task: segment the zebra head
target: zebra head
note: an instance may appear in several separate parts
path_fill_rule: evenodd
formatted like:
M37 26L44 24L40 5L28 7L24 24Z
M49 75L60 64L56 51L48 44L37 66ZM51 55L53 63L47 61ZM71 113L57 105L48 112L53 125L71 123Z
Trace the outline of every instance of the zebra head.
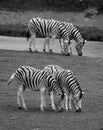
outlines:
M76 48L77 52L79 56L82 56L82 47L84 46L85 42L85 41L80 32L77 28L76 26L75 28L75 26L71 24L71 39L74 39L76 42L77 43Z
M82 104L82 100L83 94L84 93L81 89L80 91L78 90L73 96L73 104L76 111L77 112L81 112L82 107L81 102Z
M82 48L84 45L86 41L87 40L81 39L83 40L78 40L77 42L76 49L79 56L82 56Z

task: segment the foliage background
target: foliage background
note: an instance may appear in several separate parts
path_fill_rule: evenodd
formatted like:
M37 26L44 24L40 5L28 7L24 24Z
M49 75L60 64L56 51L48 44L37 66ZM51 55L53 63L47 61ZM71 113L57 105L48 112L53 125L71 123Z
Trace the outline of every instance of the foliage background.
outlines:
M0 7L14 9L34 9L32 10L39 9L39 10L46 9L60 10L71 11L81 11L87 8L93 6L91 7L95 7L100 11L98 12L103 12L103 0L0 0Z
M25 14L27 14L24 12L31 11L31 15L29 16L30 18L38 16L38 17L49 18L51 18L63 21L67 20L62 18L64 18L65 15L70 18L69 16L65 14L67 12L71 13L74 12L76 13L79 12L84 14L84 19L85 17L85 10L89 9L90 8L96 8L97 11L98 9L99 18L101 17L103 10L103 0L0 0L0 13L0 18L4 20L0 20L0 35L15 36L25 37L26 30L27 26L27 23L29 20ZM97 27L94 22L98 17L90 19L90 20L93 25L93 26L90 27L88 21L88 25L83 25L82 27L83 22L78 25L78 23L75 24L79 29L81 33L86 40L101 41L103 41L103 27L99 22L103 20L101 19L99 19L97 24L102 26L98 27ZM50 12L50 11L55 13L53 14L55 14L58 13L59 19L55 17ZM13 11L15 13L15 17L13 14L12 19L9 16L11 12L11 15ZM80 20L81 18L78 14L77 16ZM72 18L72 21L69 22L72 22L74 25L73 21L74 18ZM15 24L11 21L16 21L16 23ZM26 24L22 23L27 20ZM61 13L64 13L64 16L62 15L61 17ZM35 14L32 16L33 12ZM20 22L17 23L17 21L20 21ZM38 14L38 12L40 12L39 15ZM8 11L10 12L6 12L5 11ZM22 16L22 17L19 16L23 15ZM4 12L2 12L1 11L4 11ZM21 21L20 20L18 19L21 19ZM44 11L44 15L43 13ZM56 13L55 12L56 10ZM17 14L19 15L16 15ZM75 20L74 21L75 23Z

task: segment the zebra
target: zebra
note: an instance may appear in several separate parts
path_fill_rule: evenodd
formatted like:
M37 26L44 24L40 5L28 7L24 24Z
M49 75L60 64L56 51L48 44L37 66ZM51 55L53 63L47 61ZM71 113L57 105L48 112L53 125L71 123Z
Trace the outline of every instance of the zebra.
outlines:
M69 42L68 42L70 45L70 42L73 38L75 40L77 44L76 45L75 47L77 52L79 56L82 56L82 48L84 45L86 41L86 39L85 41L81 34L79 30L78 31L77 27L74 27L76 26L71 23L67 22L63 22L68 32L69 38ZM64 46L64 52L65 50L65 44L63 44ZM61 43L61 40L60 41Z
M69 40L69 36L68 36L66 31L67 31L66 27L65 27L63 22L57 20L51 19L45 19L37 17L35 18L30 19L29 24L28 22L28 27L26 33L27 40L29 40L30 37L29 51L32 51L31 46L33 43L34 49L36 52L37 50L35 46L35 41L36 35L39 35L43 37L46 37L44 44L43 50L45 53L46 49L46 45L48 45L49 52L52 52L52 48L54 40L55 39L61 37L63 38L63 41L64 43L68 41ZM61 47L61 53L62 51L62 45ZM51 38L51 44L49 43L50 41Z
M43 68L46 69L50 71L54 76L58 82L59 84L63 89L65 94L65 108L67 112L68 110L68 104L69 106L69 109L72 110L72 105L71 103L73 98L73 104L76 111L77 112L81 112L82 106L81 106L83 94L85 92L83 92L77 79L74 75L72 71L67 69L65 69L57 65L48 65ZM68 103L68 98L69 100L69 104Z
M41 102L40 107L41 111L44 111L45 103L45 97L44 97L46 92L50 93L51 105L52 109L55 110L56 110L56 108L53 103L54 103L53 94L55 94L57 98L57 100L60 106L61 104L62 105L63 97L64 99L64 93L62 89L58 84L53 75L47 70L41 70L28 66L21 66L21 67L17 69L15 73L14 72L8 81L7 84L9 85L13 82L11 81L16 81L16 83L18 87L19 91L18 89L17 96L17 104L19 107L17 108L22 108L22 105L24 109L27 110L27 108L26 104L24 100L23 94L24 92L27 88L33 91L40 91L41 97ZM61 107L61 109L59 106L58 110L61 110L62 108L62 106Z
M81 34L79 30L71 23L67 22L63 22L63 23L65 27L61 29L62 31L63 32L59 34L59 37L58 37L61 48L61 52L64 54L70 54L71 55L72 54L72 50L71 41L73 38L76 42L76 46L75 47L77 52L79 56L82 56L83 55L82 51L82 47L83 47L86 41L86 39L85 41ZM62 44L61 40L62 41L63 38L63 44Z
M51 19L45 19L37 17L35 18L30 19L30 22L29 20L26 36L29 41L29 38L31 38L29 46L29 50L32 51L31 48L32 43L34 46L34 50L37 51L36 47L35 46L35 41L36 35L39 35L43 37L46 37L45 43L44 44L48 44L48 46L49 51L52 52L52 50L49 44L48 43L48 40L51 38L53 42L55 38L59 28L59 23L60 25L59 21ZM45 51L45 47L43 50Z

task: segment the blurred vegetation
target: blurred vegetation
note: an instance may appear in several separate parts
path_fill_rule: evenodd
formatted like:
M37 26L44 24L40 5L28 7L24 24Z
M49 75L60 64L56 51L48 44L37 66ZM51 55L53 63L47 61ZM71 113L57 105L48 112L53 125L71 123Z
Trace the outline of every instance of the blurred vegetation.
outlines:
M84 11L85 15L85 17L89 17L94 16L99 14L96 13L103 13L103 0L0 0L0 9L6 10L6 9L10 11L14 10L16 11L20 10L24 11L29 10L37 10L41 11L42 10L48 10L65 11ZM23 37L24 37L26 33L26 28L28 28L24 25L20 25L20 24L18 25L0 25L0 35L14 36ZM91 27L83 26L82 27L78 27L81 33L86 40L101 41L103 41L103 30L99 29L95 27ZM94 8L98 11L97 12L94 10L88 10L89 8L93 8L91 7L96 7Z
M26 32L27 26L21 25L0 25L0 35L9 36L21 37L25 37L26 36ZM77 27L79 29L85 40L96 41L103 41L103 30L101 30L95 27L90 27L84 26L80 27L81 26ZM36 36L39 37L41 36Z
M54 9L52 10L65 11L82 11L90 7L96 7L100 13L103 12L103 0L0 0L0 7L4 9L5 7L5 9L9 9L14 10L19 9L28 10L26 9L31 10L47 10L45 9L50 10Z

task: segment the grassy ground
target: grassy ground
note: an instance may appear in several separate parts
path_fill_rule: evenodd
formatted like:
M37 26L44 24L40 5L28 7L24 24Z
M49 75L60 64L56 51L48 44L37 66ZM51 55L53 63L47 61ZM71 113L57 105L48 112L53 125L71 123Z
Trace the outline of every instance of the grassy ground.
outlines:
M37 53L22 52L16 51L10 51L0 50L0 130L70 130L100 130L103 126L103 60L91 58L74 56L69 57L67 56L63 56L59 54ZM6 84L7 81L13 72L19 67L23 65L29 65L38 68L42 69L45 65L49 65L47 64L56 64L68 69L70 69L74 72L78 79L81 85L81 87L85 92L83 100L83 109L81 113L75 113L74 111L70 112L64 112L62 113L54 112L50 109L48 97L47 98L47 104L46 111L41 113L39 107L40 103L40 98L39 93L34 93L30 91L26 91L25 95L25 99L28 107L27 111L17 109L16 100L16 94L17 90L16 86L12 85L8 87Z
M80 30L82 34L86 40L92 40L103 41L103 14L101 14L93 18L89 19L83 16L86 15L82 12L83 13L65 12L47 11L39 11L41 12L34 10L36 11L24 11L26 12L20 11L2 11L4 10L0 11L0 35L3 34L1 35L18 36L25 36L25 31L27 27L27 24L30 19L34 17L38 17L51 19L51 18L63 21L71 22L79 27Z

